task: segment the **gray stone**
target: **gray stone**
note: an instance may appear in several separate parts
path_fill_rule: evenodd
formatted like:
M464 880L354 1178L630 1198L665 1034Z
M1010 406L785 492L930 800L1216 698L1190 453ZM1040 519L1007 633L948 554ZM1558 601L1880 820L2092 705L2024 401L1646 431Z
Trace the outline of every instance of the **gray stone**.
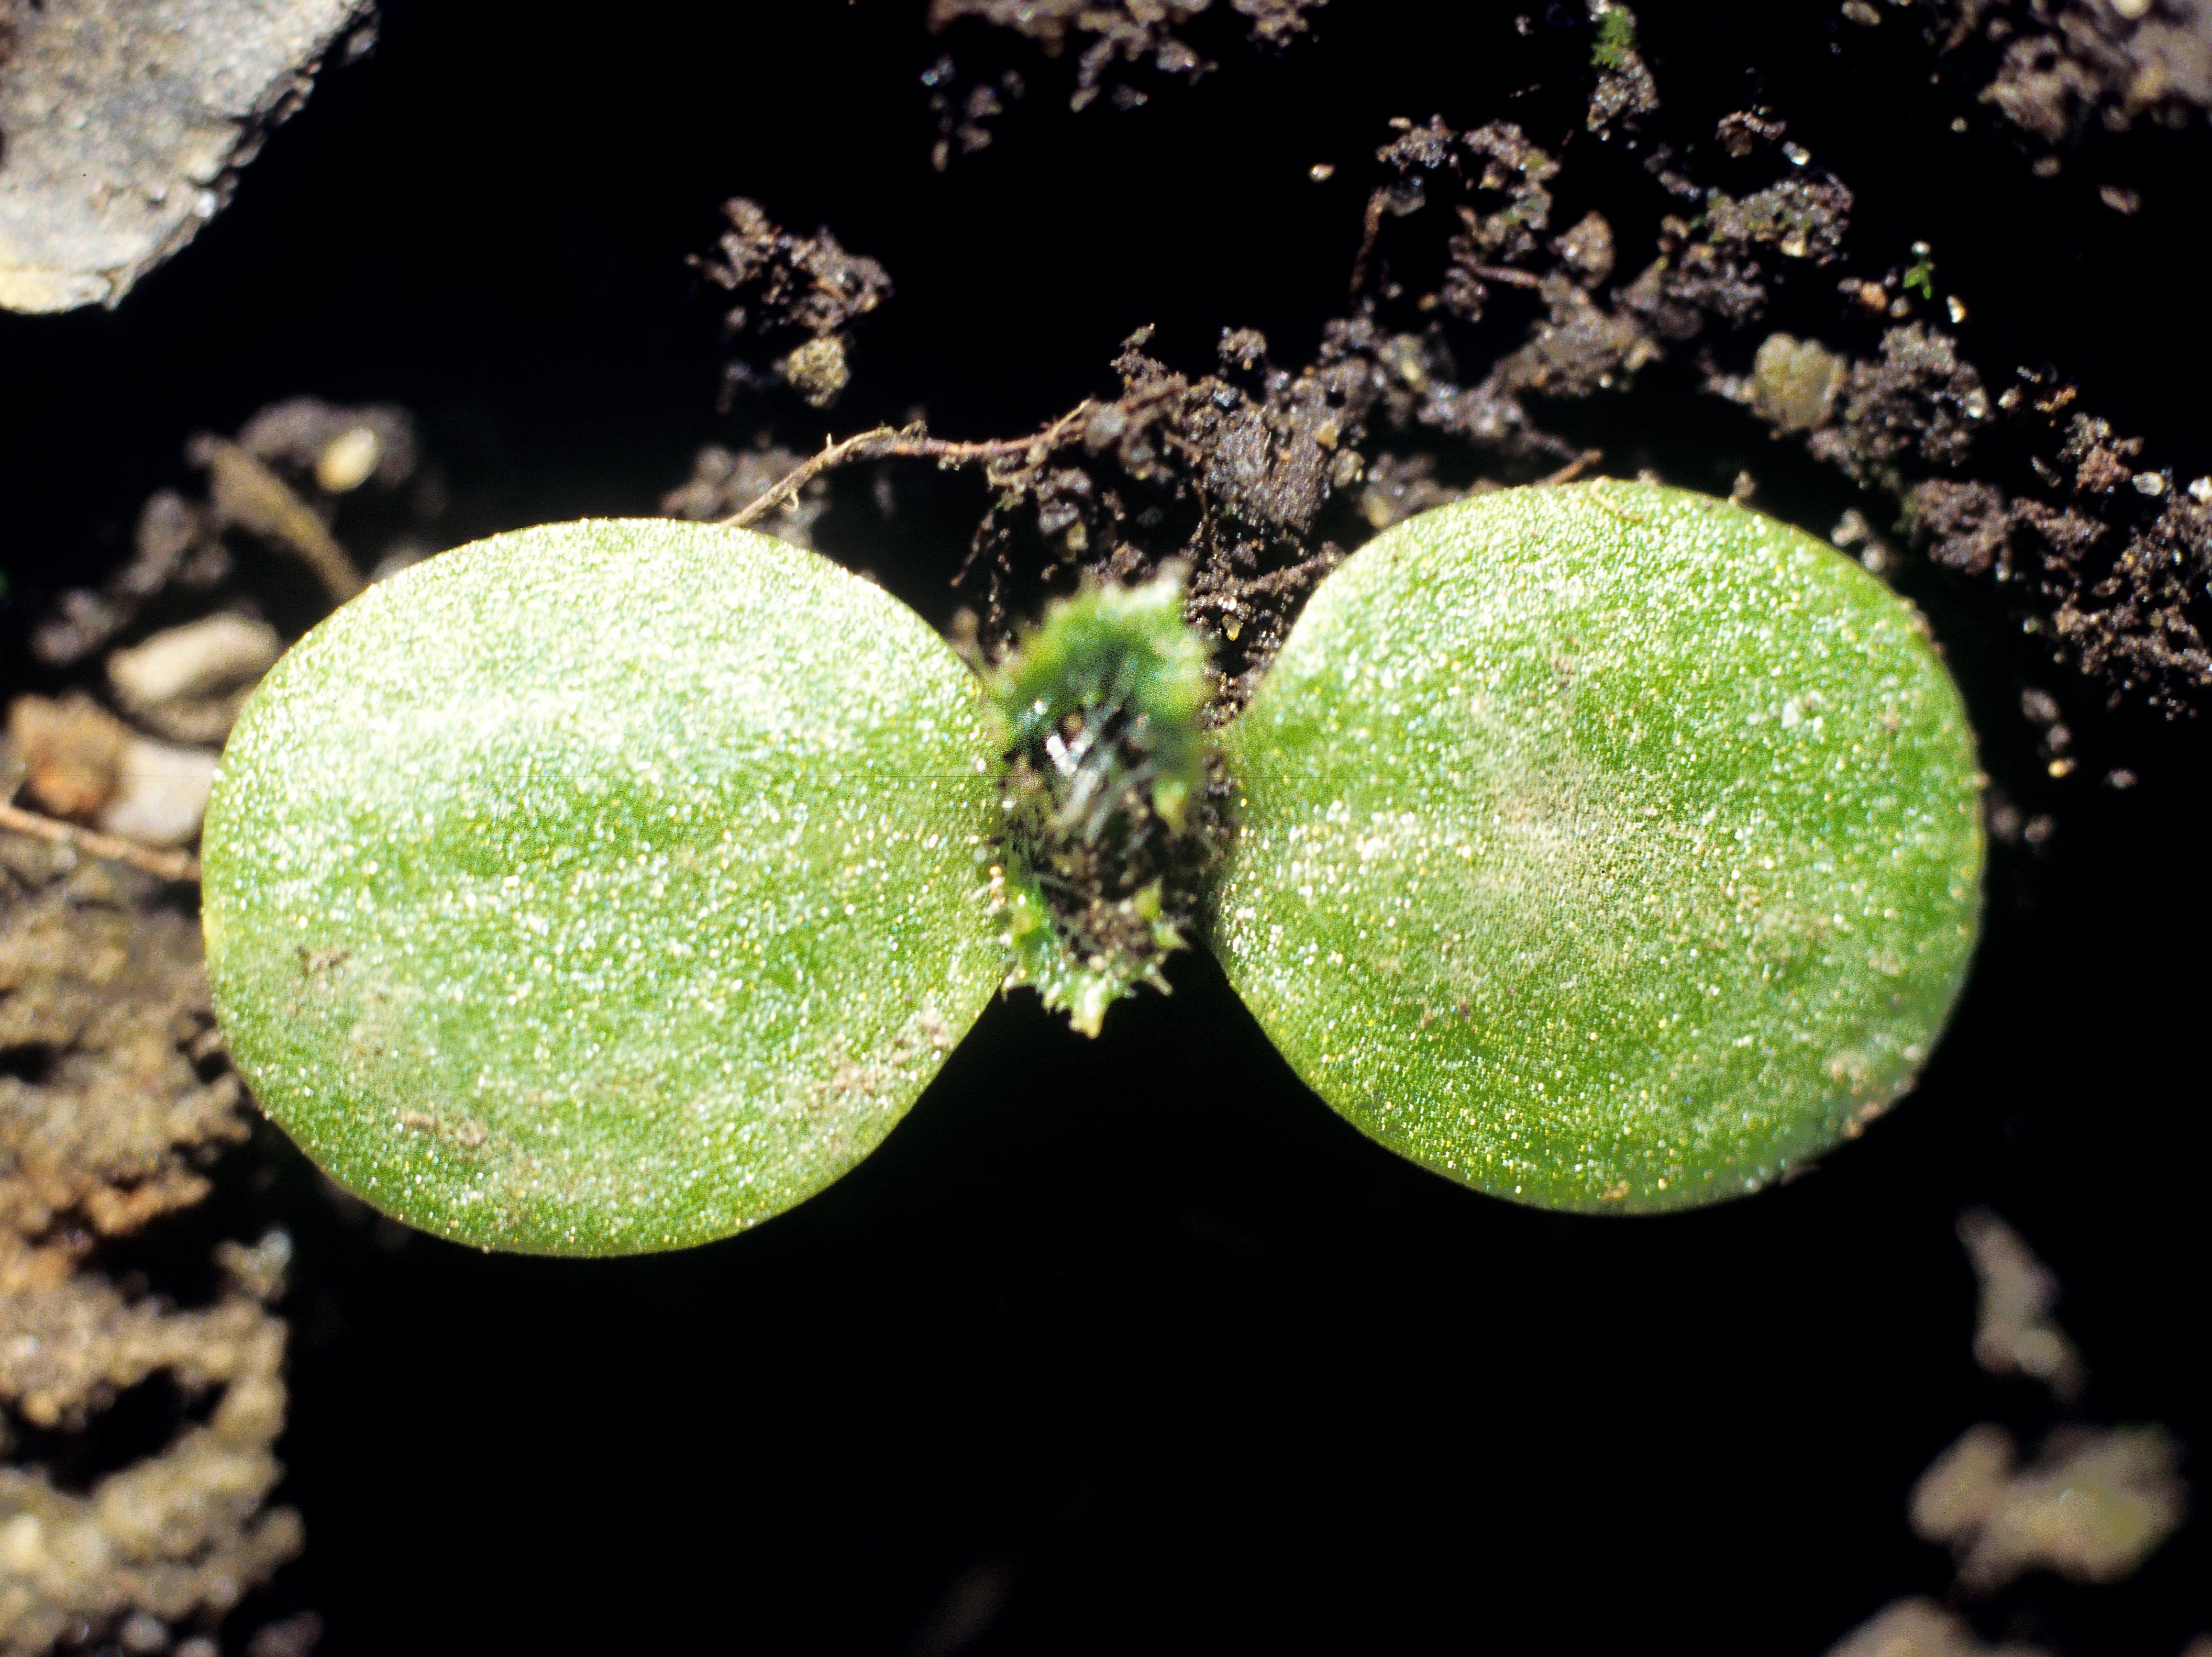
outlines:
M52 0L16 17L13 46L0 64L0 307L39 313L118 302L142 276L180 249L224 203L266 132L301 105L325 52L368 15L368 0Z

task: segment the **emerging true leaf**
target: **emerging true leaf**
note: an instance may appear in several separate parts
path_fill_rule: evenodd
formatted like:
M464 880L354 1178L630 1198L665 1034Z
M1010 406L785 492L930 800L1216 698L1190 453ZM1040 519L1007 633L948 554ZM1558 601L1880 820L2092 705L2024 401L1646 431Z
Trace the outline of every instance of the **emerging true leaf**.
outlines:
M1183 619L1182 571L1176 568L1139 588L1095 584L1057 603L988 677L1002 769L1001 864L994 883L1009 962L1008 983L1036 986L1048 1008L1067 1011L1074 1028L1095 1036L1108 1008L1141 981L1165 990L1160 963L1182 946L1220 838L1218 807L1208 797L1210 744L1202 729L1212 689L1204 642Z

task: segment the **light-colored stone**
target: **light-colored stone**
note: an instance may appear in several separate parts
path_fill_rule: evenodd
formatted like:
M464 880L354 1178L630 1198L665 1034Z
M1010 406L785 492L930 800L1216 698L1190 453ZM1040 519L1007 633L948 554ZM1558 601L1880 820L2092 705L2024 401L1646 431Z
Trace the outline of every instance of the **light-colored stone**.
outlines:
M161 632L108 657L106 671L118 702L128 713L164 737L184 742L217 743L225 737L246 696L283 652L283 640L266 622L224 612Z
M0 307L37 313L118 302L138 278L181 248L230 197L237 171L252 159L264 132L301 105L325 52L367 15L367 0L51 0L21 15L13 51L0 69Z
M216 756L206 750L134 737L123 751L117 792L99 817L99 826L107 832L151 846L182 846L197 837L216 770Z

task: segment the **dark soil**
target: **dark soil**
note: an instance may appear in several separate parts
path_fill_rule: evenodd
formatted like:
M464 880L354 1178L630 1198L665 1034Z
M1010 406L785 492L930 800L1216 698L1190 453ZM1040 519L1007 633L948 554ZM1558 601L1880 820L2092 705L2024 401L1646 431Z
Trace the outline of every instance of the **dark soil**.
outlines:
M1630 32L1565 5L1443 9L1382 0L1166 7L1133 33L1079 27L1071 9L879 0L556 28L539 9L387 3L376 53L331 72L246 173L234 205L113 313L0 320L3 695L101 689L94 645L62 648L56 622L134 638L198 593L240 595L289 635L329 602L187 438L216 432L308 495L270 404L385 405L407 475L335 522L357 564L563 516L732 510L831 436L923 419L934 439L1053 438L974 465L857 460L776 520L988 647L1091 567L1134 578L1182 555L1232 681L1257 669L1311 582L1374 529L1459 492L1581 466L1730 494L1846 544L1921 604L1968 695L1992 780L1990 909L1976 977L1916 1097L1801 1181L1720 1210L1613 1224L1476 1198L1370 1145L1298 1085L1207 960L1189 952L1087 1043L1018 995L994 1007L890 1142L836 1188L752 1235L678 1256L596 1264L483 1256L408 1233L338 1200L270 1130L239 1146L228 1103L125 1184L214 1194L119 1242L76 1240L112 1276L258 1316L208 1266L216 1241L290 1229L291 1423L276 1447L307 1548L224 1637L312 1607L331 1653L767 1648L900 1653L1304 1648L1820 1652L1899 1593L1948 1592L1952 1563L1905 1526L1919 1470L1978 1419L2033 1435L2067 1411L2037 1387L1978 1370L1960 1211L1996 1208L2052 1264L2089 1379L2074 1412L2212 1443L2212 1369L2191 1342L2211 1274L2199 1033L2212 901L2201 827L2212 811L2212 530L2189 485L2212 472L2207 124L2188 83L2132 106L2119 77L2136 34L2080 6L1648 4ZM2116 1588L2034 1580L1960 1606L1983 1632L2071 1653L2170 1657L2212 1623L2212 1532L2197 1523ZM2087 65L2053 124L2018 97L2031 33ZM167 489L173 554L147 601L141 506ZM137 880L118 888L166 939L191 900ZM68 1032L20 1055L8 1097L45 1085ZM2178 54L2203 11L2164 5ZM187 964L161 1016L197 1007Z

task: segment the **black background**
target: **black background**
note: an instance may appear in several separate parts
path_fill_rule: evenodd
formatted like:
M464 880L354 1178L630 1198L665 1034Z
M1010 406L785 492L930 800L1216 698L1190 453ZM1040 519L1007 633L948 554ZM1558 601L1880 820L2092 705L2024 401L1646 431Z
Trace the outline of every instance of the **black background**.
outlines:
M330 1652L787 1649L930 1653L1327 1647L1816 1653L1895 1593L1945 1587L1947 1562L1909 1537L1903 1500L1919 1468L1974 1419L2042 1425L2037 1395L1972 1367L1972 1284L1951 1224L1973 1202L2004 1211L2062 1273L2099 1420L2158 1419L2212 1445L2212 1365L2197 1348L2207 1272L2205 731L2122 712L2040 658L1988 594L1910 575L1960 672L1998 780L2058 826L2042 852L1996 847L1980 964L1917 1097L1807 1179L1745 1203L1660 1221L1547 1216L1465 1193L1369 1144L1297 1083L1206 960L1181 958L1175 996L1127 1004L1086 1044L1020 997L995 1005L890 1142L830 1192L750 1235L673 1258L582 1263L487 1257L345 1217L281 1148L244 1159L207 1223L250 1234L273 1210L300 1239L289 1483L312 1540L271 1604L320 1609ZM717 424L718 310L684 258L708 246L730 193L884 261L899 294L865 329L840 432L922 404L942 435L1020 432L1094 391L1124 334L1158 322L1158 353L1202 369L1224 325L1260 325L1293 362L1341 304L1372 152L1389 116L1522 117L1553 143L1574 102L1509 97L1588 50L1516 37L1507 9L1340 0L1280 58L1217 39L1223 72L1132 112L1064 110L1065 71L1039 70L991 150L933 173L919 1L618 9L561 24L544 7L390 0L376 53L330 73L200 240L112 313L0 320L0 560L15 586L5 627L119 558L145 493L186 479L180 443L295 391L414 409L455 487L453 537L563 516L651 511ZM1644 37L1679 139L1756 98L1860 193L1853 267L1873 276L1922 237L1971 313L1962 346L1989 370L2051 361L2185 478L2209 470L2206 133L2137 133L2042 181L1899 19L1862 31L1816 8L1677 3L1644 9ZM1824 532L1851 496L1672 372L1568 423L1607 447L1606 468L1718 490L1748 464L1765 507ZM2212 1545L2196 1527L2119 1591L2033 1587L1983 1609L1982 1624L2086 1652L2170 1655L2212 1618ZM955 506L878 529L863 510L832 517L824 543L942 622L963 538ZM2057 693L2090 757L2063 787L2043 780L2017 698L2030 683ZM1610 213L1636 175L1583 139L1565 148ZM1616 215L1631 272L1655 201ZM2144 191L2133 218L2098 203L2104 179Z

